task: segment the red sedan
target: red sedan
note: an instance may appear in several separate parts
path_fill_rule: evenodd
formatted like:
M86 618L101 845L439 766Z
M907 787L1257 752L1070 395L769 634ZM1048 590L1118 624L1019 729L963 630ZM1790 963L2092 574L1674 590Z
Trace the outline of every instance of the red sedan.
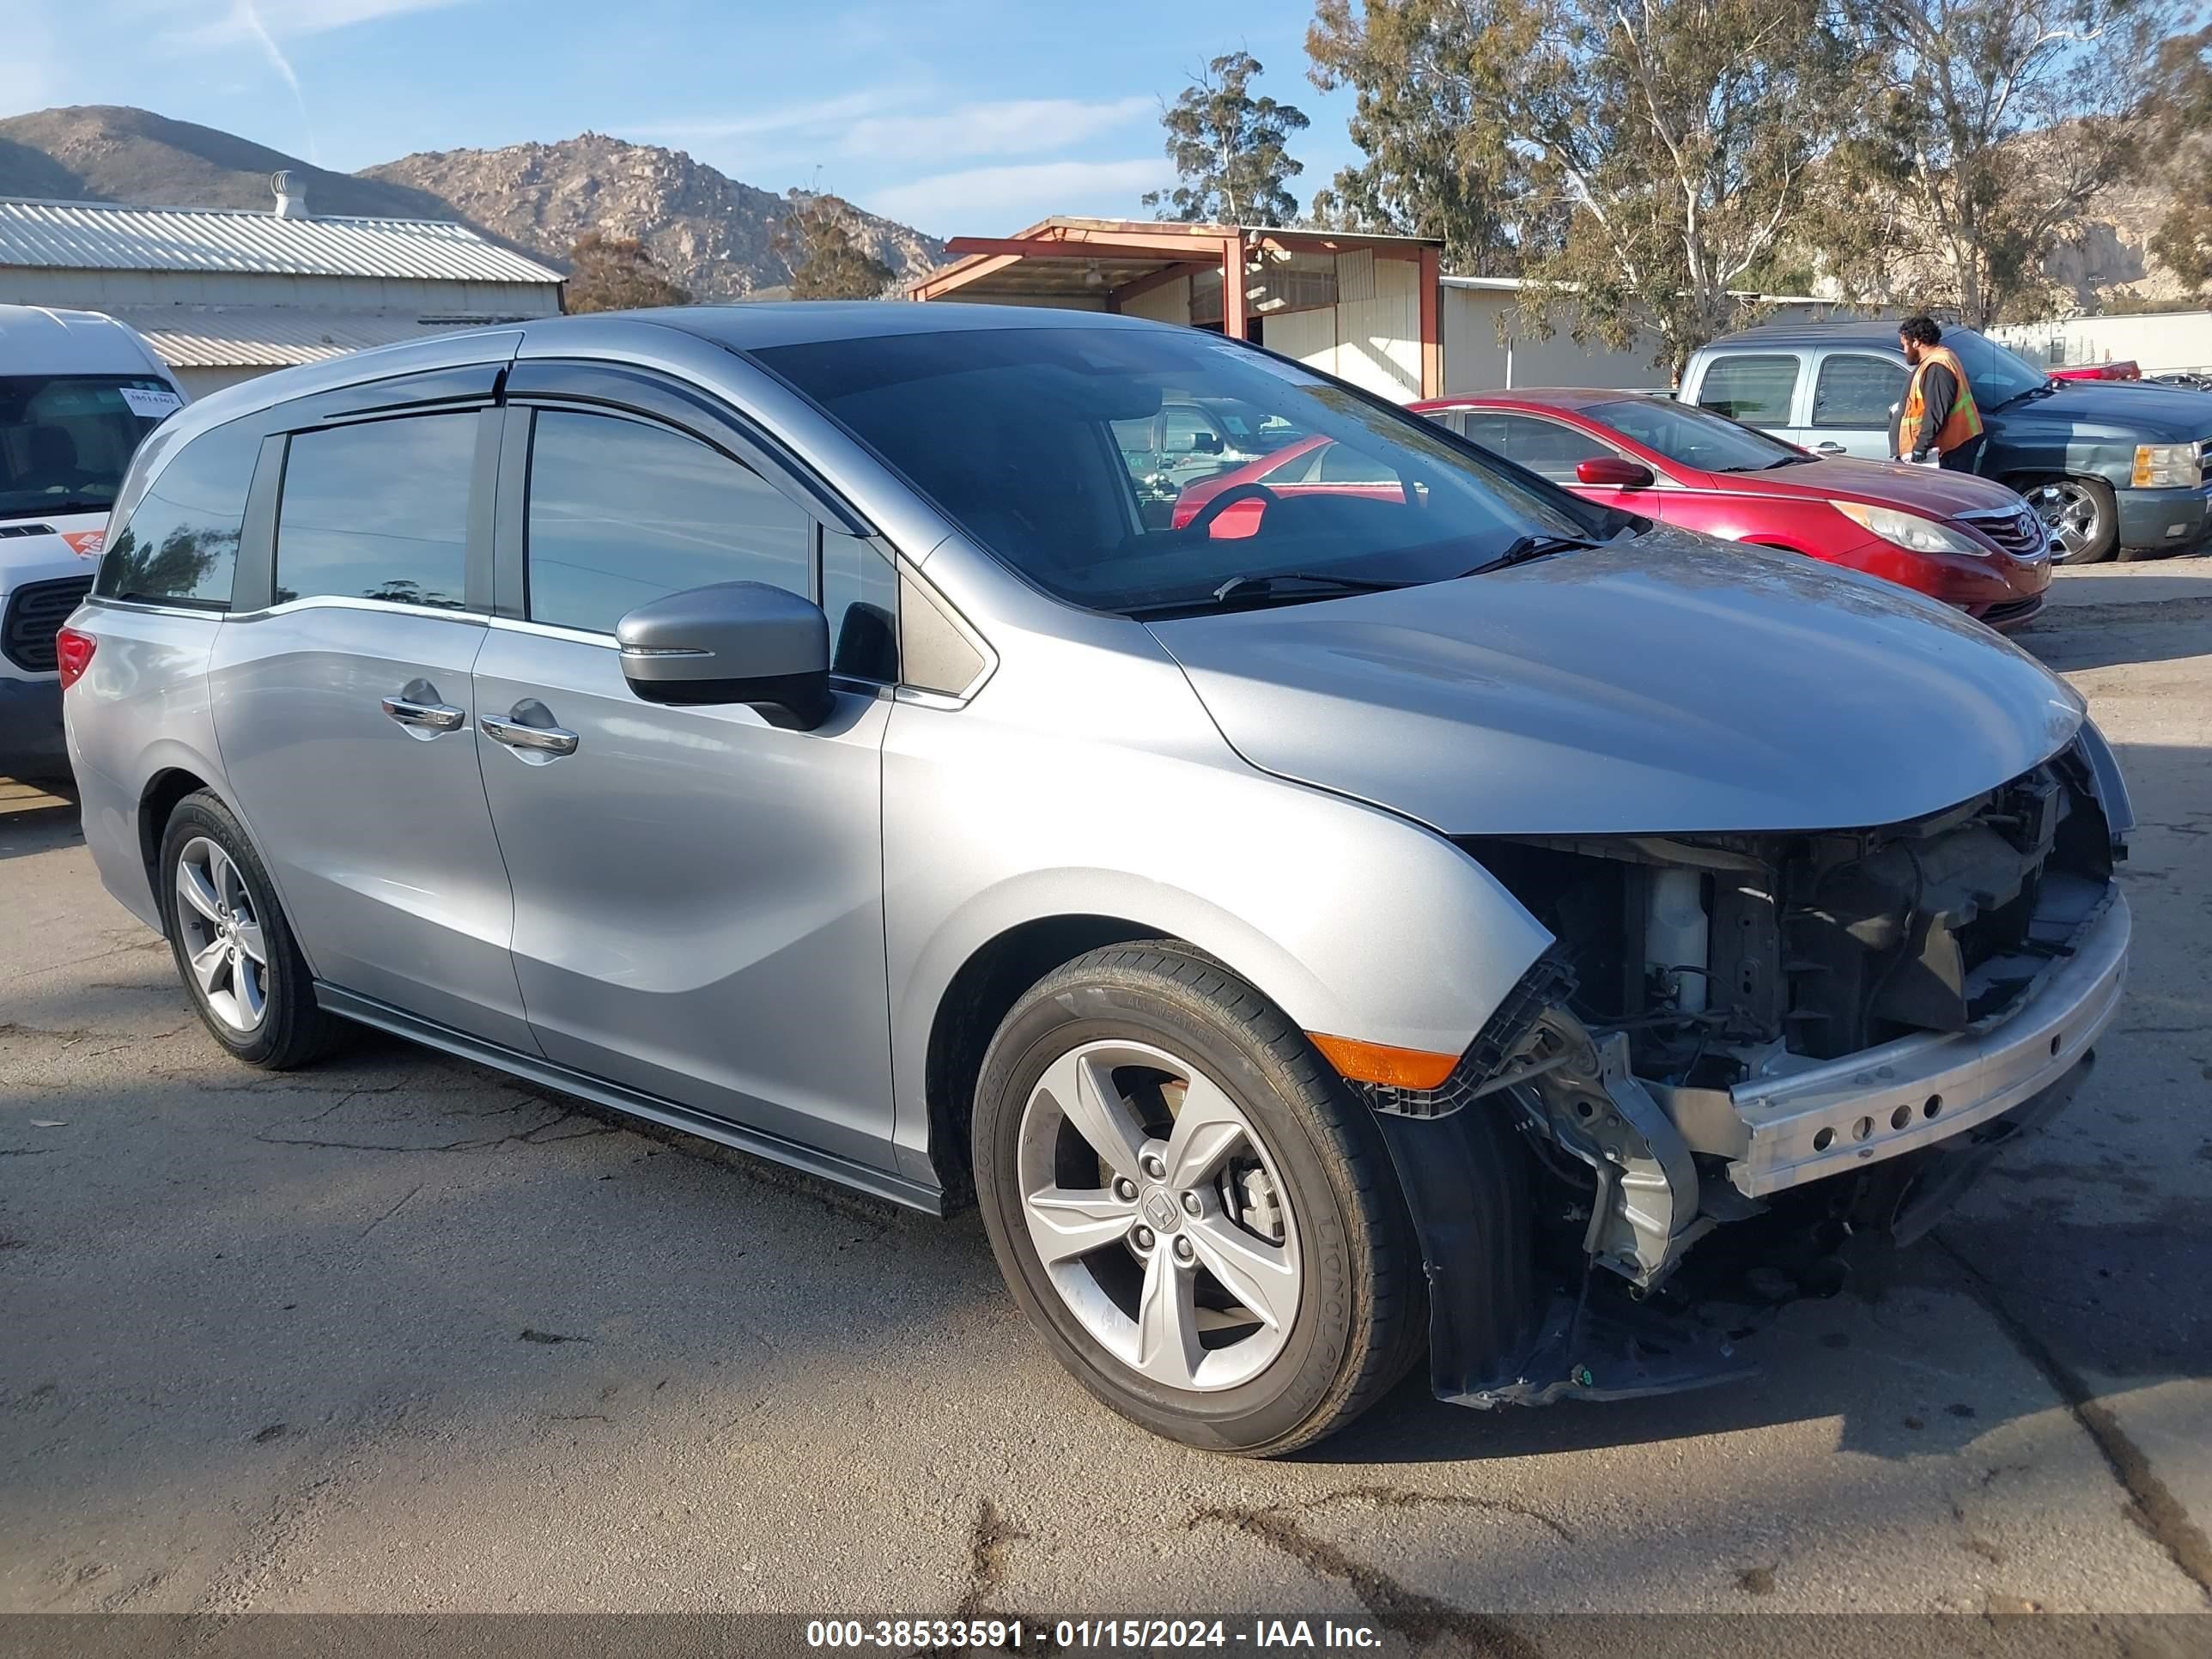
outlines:
M1565 388L1437 399L1412 405L1467 438L1590 500L1725 539L1780 548L1884 577L1955 605L1996 629L2017 628L2041 610L2050 577L2047 529L2014 490L1978 477L1887 462L1822 458L1702 410L1649 394ZM1174 523L1186 524L1210 498L1239 484L1261 483L1272 492L1397 493L1395 477L1361 477L1357 459L1320 439L1309 439L1186 489L1175 504ZM1250 535L1265 505L1257 498L1229 506L1212 524L1214 536Z

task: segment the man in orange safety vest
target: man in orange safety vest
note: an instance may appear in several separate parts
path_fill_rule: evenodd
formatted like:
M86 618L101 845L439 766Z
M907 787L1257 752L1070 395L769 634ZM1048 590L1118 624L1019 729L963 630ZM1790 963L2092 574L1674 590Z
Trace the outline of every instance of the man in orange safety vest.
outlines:
M1934 457L1945 470L1975 471L1984 442L1983 425L1965 368L1957 355L1942 343L1942 327L1932 319L1923 315L1908 319L1899 326L1899 346L1911 374L1893 436L1893 455L1921 464Z

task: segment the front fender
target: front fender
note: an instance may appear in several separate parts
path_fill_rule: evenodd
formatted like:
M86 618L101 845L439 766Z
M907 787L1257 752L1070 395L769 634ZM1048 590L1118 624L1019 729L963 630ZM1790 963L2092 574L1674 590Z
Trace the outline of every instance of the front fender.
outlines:
M977 952L1015 927L1057 917L1101 916L1129 923L1140 933L1183 939L1232 966L1305 1030L1401 1048L1459 1053L1548 943L1551 935L1472 858L1432 830L1373 806L1259 773L1230 750L1173 664L1123 659L1115 665L1109 719L1061 672L1030 678L1010 652L1006 667L973 706L958 710L899 704L887 728L884 757L885 929L891 1004L896 1137L902 1158L927 1158L929 1123L925 1076L931 1030L954 978Z

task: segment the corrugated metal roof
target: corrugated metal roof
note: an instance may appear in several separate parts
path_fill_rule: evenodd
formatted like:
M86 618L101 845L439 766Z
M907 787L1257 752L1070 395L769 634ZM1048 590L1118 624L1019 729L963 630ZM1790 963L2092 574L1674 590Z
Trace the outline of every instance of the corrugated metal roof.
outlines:
M560 272L499 246L463 225L425 221L353 218L281 218L273 214L220 210L148 208L0 198L0 266L167 271L193 271L539 283L561 281Z
M118 307L108 313L141 332L164 362L174 368L289 367L339 356L352 351L473 327L521 320L514 318L427 319L406 313L323 311L309 307Z

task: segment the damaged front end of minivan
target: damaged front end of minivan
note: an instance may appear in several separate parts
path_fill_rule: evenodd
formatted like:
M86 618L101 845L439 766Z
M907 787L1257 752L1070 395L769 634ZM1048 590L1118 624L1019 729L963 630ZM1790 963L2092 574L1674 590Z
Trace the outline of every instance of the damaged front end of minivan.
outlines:
M1440 1397L1476 1406L1632 1396L1722 1382L1751 1369L1729 1338L1745 1309L1838 1287L1848 1249L1924 1234L2008 1140L2042 1127L2072 1095L2123 990L2130 919L2112 874L2132 823L2109 749L2087 723L2066 750L1999 787L1910 822L1814 832L1468 837L1460 842L1554 937L1439 1088L1368 1087L1419 1231L1431 1285L1433 1385ZM1500 1242L1518 1240L1526 1255L1497 1262Z

